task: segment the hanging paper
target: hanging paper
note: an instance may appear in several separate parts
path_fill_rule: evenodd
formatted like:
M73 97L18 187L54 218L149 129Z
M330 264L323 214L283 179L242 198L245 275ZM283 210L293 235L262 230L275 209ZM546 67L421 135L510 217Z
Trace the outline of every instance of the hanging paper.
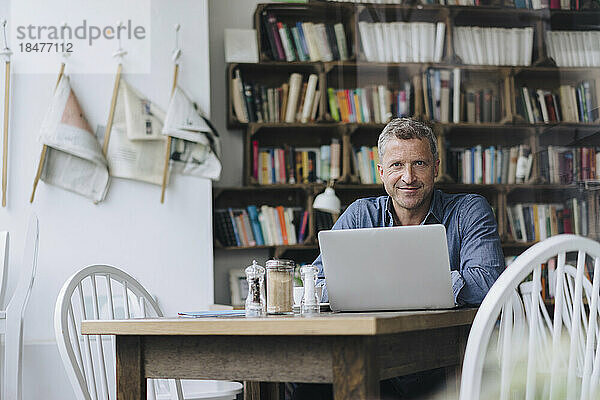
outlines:
M69 78L63 75L57 86L51 103L44 118L40 133L40 140L48 149L40 179L46 183L51 184L87 197L96 202L103 201L107 191L109 182L107 162L102 153L101 147L91 129L71 88Z
M163 134L177 139L171 157L180 173L216 180L220 177L222 166L218 157L220 153L220 141L206 121L198 112L190 98L177 86L172 95L166 117Z
M127 136L131 140L164 140L161 134L165 117L164 112L156 104L145 98L132 87L125 82L123 87Z
M123 79L120 82L110 139L107 151L107 157L111 176L142 181L154 184L161 185L163 172L162 165L163 156L166 150L166 138L158 133L162 131L162 122L164 118L164 113L148 100L144 98Z

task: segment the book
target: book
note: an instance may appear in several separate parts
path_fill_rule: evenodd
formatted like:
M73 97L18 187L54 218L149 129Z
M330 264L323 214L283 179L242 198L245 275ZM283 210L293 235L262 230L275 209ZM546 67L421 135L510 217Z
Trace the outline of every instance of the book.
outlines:
M284 121L287 123L291 123L295 122L296 116L297 105L300 93L302 81L302 75L298 73L292 73L290 77L289 84L289 89L286 108Z

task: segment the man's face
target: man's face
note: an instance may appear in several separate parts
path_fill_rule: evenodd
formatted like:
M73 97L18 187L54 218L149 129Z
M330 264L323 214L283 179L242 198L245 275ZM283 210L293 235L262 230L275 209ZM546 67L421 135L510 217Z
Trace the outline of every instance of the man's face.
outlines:
M428 140L422 139L401 139L393 138L386 144L384 156L377 167L386 191L392 198L396 205L408 210L418 210L429 198L433 190L434 180L438 173L439 165L439 159L434 161Z

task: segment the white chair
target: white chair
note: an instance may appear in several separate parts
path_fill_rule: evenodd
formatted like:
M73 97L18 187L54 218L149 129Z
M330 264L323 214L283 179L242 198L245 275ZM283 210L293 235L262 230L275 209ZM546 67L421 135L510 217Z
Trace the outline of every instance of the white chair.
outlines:
M597 399L600 379L600 346L598 325L600 314L599 306L600 270L600 243L584 237L572 235L558 235L532 246L514 261L501 275L492 287L479 308L469 335L463 365L460 394L460 400L473 400L489 398L562 399ZM555 256L557 260L554 283L555 299L553 318L548 313L541 297L541 265ZM498 318L499 322L497 353L499 368L490 367L491 363L485 363ZM593 284L583 275L591 260L594 266ZM576 256L576 268L566 264L567 258L572 255ZM482 383L484 373L493 377ZM522 283L532 272L532 281Z
M102 399L107 400L116 398L114 385L115 363L115 336L81 335L80 330L81 321L85 319L124 319L146 317L163 317L162 312L154 299L136 279L119 269L105 265L91 265L77 272L66 281L59 293L55 309L54 321L56 338L60 354L78 400ZM214 381L184 381L183 390L180 380L152 380L148 379L148 399L235 399L238 393L242 392L243 384L236 382Z
M25 242L25 248L20 270L20 275L15 292L5 308L3 307L6 293L6 280L8 263L9 237L8 232L0 232L0 310L0 334L5 335L4 346L4 374L1 378L2 388L2 399L21 400L22 396L22 364L23 342L23 321L24 313L32 287L37 266L37 258L39 239L39 230L37 217L33 214L29 222Z

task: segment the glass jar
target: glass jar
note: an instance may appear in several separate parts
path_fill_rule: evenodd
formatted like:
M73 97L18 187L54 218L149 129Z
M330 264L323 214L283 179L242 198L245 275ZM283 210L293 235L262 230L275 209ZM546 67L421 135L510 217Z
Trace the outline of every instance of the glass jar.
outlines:
M277 259L266 261L267 300L267 314L293 314L293 288L294 268L295 264L293 260Z
M316 286L318 273L318 267L311 265L306 265L301 268L301 272L304 288L303 297L301 301L301 314L305 315L318 314L320 311L319 297L316 290Z
M265 314L265 293L264 285L265 269L261 266L257 264L256 260L254 260L252 265L247 267L245 270L248 286L248 294L245 303L245 313L247 317L259 317Z

